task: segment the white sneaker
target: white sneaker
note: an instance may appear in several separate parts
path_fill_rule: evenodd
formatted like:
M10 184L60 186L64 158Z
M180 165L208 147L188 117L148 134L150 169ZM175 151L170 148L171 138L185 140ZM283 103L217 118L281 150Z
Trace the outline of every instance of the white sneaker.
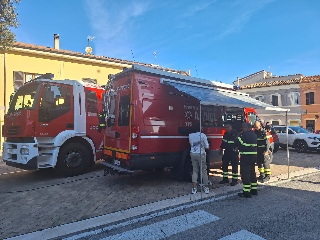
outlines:
M192 194L196 194L197 192L197 188L192 188Z
M203 188L205 193L208 194L209 194L209 188L204 186Z

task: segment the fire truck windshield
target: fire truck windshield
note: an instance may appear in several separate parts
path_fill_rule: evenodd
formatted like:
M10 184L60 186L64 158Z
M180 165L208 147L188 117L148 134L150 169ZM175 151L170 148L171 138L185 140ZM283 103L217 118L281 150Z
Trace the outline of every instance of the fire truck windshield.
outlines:
M33 83L31 84L25 85L18 89L13 98L10 104L9 108L8 113L13 112L18 110L35 109L36 101L38 95L37 93L39 92L38 87L39 87L39 83Z

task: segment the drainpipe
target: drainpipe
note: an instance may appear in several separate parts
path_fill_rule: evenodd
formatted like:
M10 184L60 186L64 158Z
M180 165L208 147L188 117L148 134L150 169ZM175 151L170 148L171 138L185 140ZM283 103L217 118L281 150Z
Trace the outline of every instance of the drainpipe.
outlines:
M6 112L6 54L4 51L4 109L5 107L4 111L4 115Z

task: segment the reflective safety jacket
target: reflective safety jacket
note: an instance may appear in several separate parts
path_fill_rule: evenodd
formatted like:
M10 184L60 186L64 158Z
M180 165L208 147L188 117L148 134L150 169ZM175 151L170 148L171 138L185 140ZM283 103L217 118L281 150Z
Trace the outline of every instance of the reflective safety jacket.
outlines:
M267 131L267 130L261 128L260 130L255 130L254 133L256 134L257 138L257 144L258 150L259 152L263 152L267 151L270 147L270 140L269 135Z
M104 112L101 112L98 116L99 121L98 132L101 132L103 128L104 130L106 127L106 121L105 119L106 115L106 111L102 111Z
M234 147L235 140L237 137L238 133L237 131L233 129L229 134L229 132L225 132L224 134L220 148L223 149L228 152L233 151Z
M257 137L255 133L251 130L249 131L244 133L237 138L235 142L235 147L238 147L241 155L256 155L257 153Z

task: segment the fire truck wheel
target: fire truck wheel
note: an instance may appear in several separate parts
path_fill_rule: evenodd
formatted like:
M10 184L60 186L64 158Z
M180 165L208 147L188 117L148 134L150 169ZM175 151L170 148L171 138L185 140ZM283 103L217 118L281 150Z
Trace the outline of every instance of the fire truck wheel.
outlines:
M69 143L61 148L58 158L56 167L59 173L65 176L75 176L81 174L85 172L89 165L89 161L90 155L86 147L81 144L77 143Z

